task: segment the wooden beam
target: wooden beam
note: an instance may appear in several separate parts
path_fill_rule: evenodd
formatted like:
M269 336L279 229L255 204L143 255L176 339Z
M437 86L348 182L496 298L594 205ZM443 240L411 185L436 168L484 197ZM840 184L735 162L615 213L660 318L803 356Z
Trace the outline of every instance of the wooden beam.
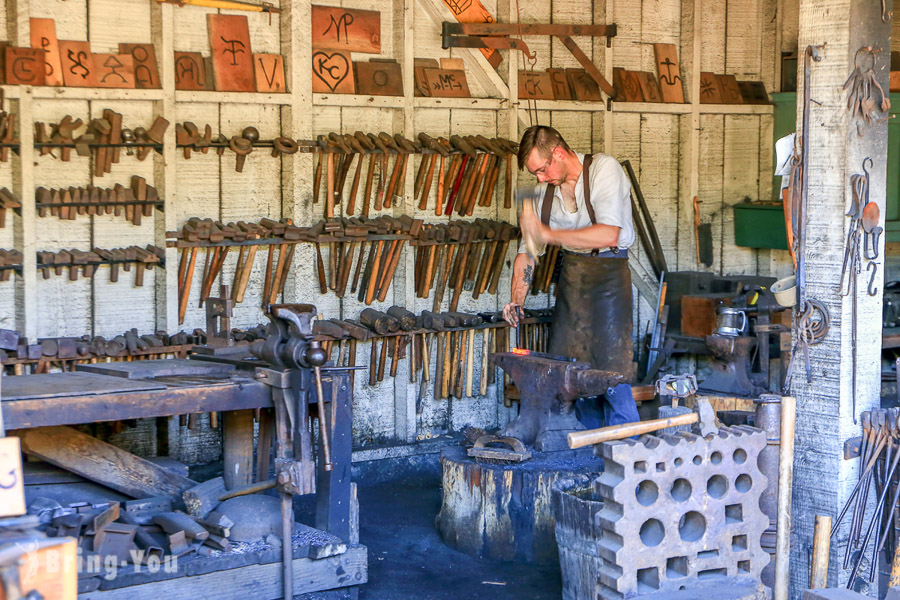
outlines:
M505 98L509 96L509 88L479 50L467 48L459 48L458 50L463 56L469 67L467 74L476 78L485 89L495 97ZM456 21L449 9L445 6L441 0L418 0L419 5L435 26L440 29L444 21Z
M804 101L804 54L809 46L820 46L821 62L810 61L808 155L808 200L805 221L807 245L802 255L807 273L805 297L823 302L831 317L830 331L821 342L808 348L812 379L808 384L802 349L796 355L790 392L796 399L796 454L792 511L795 530L804 532L803 541L791 550L791 594L797 597L808 584L809 548L816 514L837 514L858 478L858 462L843 460L843 441L860 434L859 413L880 406L881 360L882 268L873 285L880 291L873 297L866 293L867 276L865 260L858 276L848 269L857 279L856 293L840 296L841 265L849 220L845 215L853 174L863 175L863 160L871 157L869 199L885 214L888 123L876 108L871 126L847 111L847 92L841 88L854 67L856 49L867 46L882 49L875 62L875 79L887 91L891 24L881 22L881 4L863 0L801 0L799 14L797 136L802 136ZM845 519L833 539L832 556L844 556L851 520ZM828 576L834 587L847 587L849 571L836 568ZM856 348L851 344L854 294L856 304ZM852 365L856 362L856 387L854 395ZM870 549L864 549L866 562L872 560ZM877 263L884 264L883 250Z
M109 590L99 590L78 595L79 600L132 600L138 597L157 597L169 600L194 600L201 597L219 600L243 600L247 598L270 599L281 598L282 567L281 561L213 572L201 575L180 577L138 585ZM317 560L299 558L292 560L294 595L366 584L368 578L367 561L367 550L365 546L350 546L346 553Z
M70 396L59 398L40 398L6 401L1 405L7 430L131 419L173 416L185 414L272 407L271 392L262 382L253 381L237 385L205 385L144 392L134 392L88 396Z
M133 454L69 427L59 426L17 431L13 433L21 439L24 452L132 497L136 498L163 495L181 496L182 492L196 485L194 481L171 472Z

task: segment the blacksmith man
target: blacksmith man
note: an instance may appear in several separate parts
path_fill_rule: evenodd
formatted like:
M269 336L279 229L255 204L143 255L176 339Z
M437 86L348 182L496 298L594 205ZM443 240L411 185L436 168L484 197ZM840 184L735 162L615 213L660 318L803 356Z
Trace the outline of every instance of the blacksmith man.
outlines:
M549 345L549 353L576 358L597 368L622 373L629 379L632 375L632 290L627 251L635 239L631 208L629 179L617 160L606 154L585 155L572 151L558 131L551 127L538 125L527 128L521 140L518 154L519 168L525 168L538 179L532 213L525 211L519 225L538 245L559 245L563 257ZM639 420L630 384L621 384L608 390L602 403L602 417L595 402L588 400L579 407L580 419L587 428L622 424ZM515 327L532 281L535 265L522 243L514 263L510 302L503 310L505 320Z

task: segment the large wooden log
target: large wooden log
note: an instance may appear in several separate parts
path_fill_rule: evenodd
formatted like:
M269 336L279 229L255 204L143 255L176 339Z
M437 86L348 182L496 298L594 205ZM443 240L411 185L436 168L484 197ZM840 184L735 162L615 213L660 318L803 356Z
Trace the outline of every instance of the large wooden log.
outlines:
M551 488L556 479L577 477L583 475L596 476L600 462L589 453L576 456L575 452L535 453L530 461L507 465L478 463L466 455L464 449L457 447L442 451L443 485L442 507L437 519L438 528L445 542L456 549L477 557L547 564L558 563L558 557L551 503Z
M139 498L163 495L181 496L182 492L196 485L195 481L171 472L124 450L68 427L60 426L16 431L16 435L21 439L24 452L132 497Z

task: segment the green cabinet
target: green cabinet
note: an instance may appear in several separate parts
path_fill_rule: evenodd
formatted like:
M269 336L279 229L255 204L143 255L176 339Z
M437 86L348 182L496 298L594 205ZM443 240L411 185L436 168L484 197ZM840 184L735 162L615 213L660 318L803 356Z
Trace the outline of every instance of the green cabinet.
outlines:
M888 141L885 224L885 242L900 242L900 119L893 118L888 121L889 134ZM774 121L773 132L775 141L789 134L795 130L796 117L796 93L792 92L772 93L774 105ZM889 114L894 115L900 112L900 94L891 94L892 107ZM773 198L780 198L780 177L775 177L773 184ZM773 165L776 158L773 156Z

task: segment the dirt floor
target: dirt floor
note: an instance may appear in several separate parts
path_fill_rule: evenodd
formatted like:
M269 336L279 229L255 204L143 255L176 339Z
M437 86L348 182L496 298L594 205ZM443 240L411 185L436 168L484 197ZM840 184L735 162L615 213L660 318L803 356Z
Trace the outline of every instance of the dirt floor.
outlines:
M360 588L360 598L364 600L388 600L411 599L422 600L479 599L504 600L508 599L557 600L561 597L559 566L548 567L477 559L451 549L443 543L434 525L434 520L440 508L441 498L440 480L436 477L421 475L399 481L371 485L359 484L360 516L360 541L369 548L369 582Z

